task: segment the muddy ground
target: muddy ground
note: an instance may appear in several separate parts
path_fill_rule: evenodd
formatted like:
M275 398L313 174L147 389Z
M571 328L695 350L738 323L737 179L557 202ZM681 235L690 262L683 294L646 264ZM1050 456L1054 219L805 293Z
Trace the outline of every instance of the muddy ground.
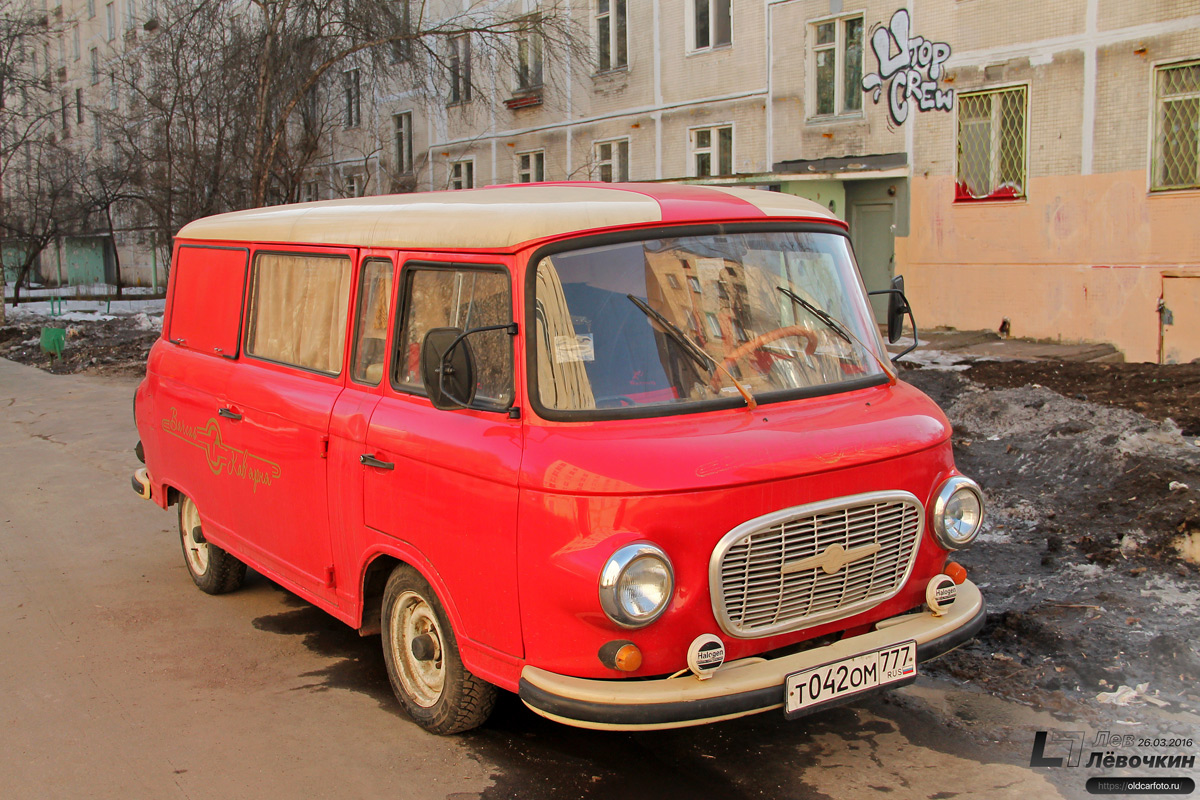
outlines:
M1170 366L1057 362L963 361L950 369L908 368L902 375L937 401L955 424L954 447L959 470L979 480L987 493L989 517L979 543L959 557L989 601L988 623L978 640L931 665L932 672L1038 708L1096 720L1152 716L1200 710L1200 654L1200 572L1194 562L1200 550L1200 363ZM0 329L0 356L56 372L140 375L162 319L138 315L97 322L58 322L30 317ZM45 324L67 327L67 346L61 360L40 351L38 334ZM1102 694L1145 685L1145 693L1116 704L1100 702Z

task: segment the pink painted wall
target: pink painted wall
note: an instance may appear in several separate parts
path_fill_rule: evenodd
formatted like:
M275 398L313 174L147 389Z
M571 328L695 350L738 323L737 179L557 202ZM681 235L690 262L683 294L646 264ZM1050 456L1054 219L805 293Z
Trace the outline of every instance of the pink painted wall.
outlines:
M1148 195L1144 172L1126 172L1095 175L1032 178L1025 201L955 204L953 177L914 177L911 188L910 236L896 239L896 271L902 273L920 325L993 330L1008 316L1015 336L1086 342L1110 342L1123 351L1129 361L1159 361L1160 327L1157 303L1162 294L1162 273L1200 276L1200 192ZM1185 324L1200 356L1200 318Z

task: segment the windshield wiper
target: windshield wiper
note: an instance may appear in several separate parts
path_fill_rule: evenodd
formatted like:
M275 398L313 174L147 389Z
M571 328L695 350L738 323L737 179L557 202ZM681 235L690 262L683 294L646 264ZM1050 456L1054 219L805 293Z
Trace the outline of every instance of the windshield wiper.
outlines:
M813 305L794 292L782 286L777 286L777 290L807 310L826 325L832 331L849 343L853 345L854 341L851 335L839 322L826 312Z
M678 344L685 353L710 375L718 371L726 375L746 402L747 408L752 411L758 406L753 396L725 367L710 356L681 329L659 312L644 301L631 294L627 294L627 298L648 317L656 322Z

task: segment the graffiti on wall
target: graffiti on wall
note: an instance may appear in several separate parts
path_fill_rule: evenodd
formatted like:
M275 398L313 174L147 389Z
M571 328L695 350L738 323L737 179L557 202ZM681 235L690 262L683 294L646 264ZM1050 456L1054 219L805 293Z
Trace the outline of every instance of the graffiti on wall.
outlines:
M944 73L943 66L952 53L949 43L931 41L911 34L911 20L907 9L900 9L894 13L887 27L877 26L872 33L871 44L877 59L878 71L865 75L862 82L863 90L872 94L873 101L878 104L886 91L891 119L895 125L902 125L908 117L910 108L914 106L920 111L951 111L954 103L954 90L941 88L939 83Z

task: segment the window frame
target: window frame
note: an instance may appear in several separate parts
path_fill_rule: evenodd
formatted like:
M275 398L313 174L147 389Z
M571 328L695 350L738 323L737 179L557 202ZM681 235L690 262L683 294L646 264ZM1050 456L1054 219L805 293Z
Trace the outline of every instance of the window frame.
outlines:
M361 71L357 66L342 71L344 101L343 128L347 130L361 127Z
M471 60L471 38L469 33L452 37L449 41L451 52L448 59L449 94L447 102L447 106L464 105L470 103L472 98L471 84L471 73L472 69Z
M629 61L628 30L628 0L595 0L593 13L595 44L595 58L594 62L597 74L601 74L628 69ZM624 11L618 14L618 5ZM603 63L607 55L608 66ZM602 11L602 3L607 5Z
M393 125L394 155L396 159L396 173L400 175L413 175L415 171L413 160L413 112L409 110L392 114ZM400 123L402 119L405 120L403 128Z
M250 254L247 270L241 329L241 354L249 359L286 368L332 381L341 382L344 374L348 372L349 365L347 349L351 335L352 305L355 299L356 261L356 251L352 248L324 248L305 247L294 250L273 248L256 249ZM343 329L341 370L333 373L266 357L250 352L251 328L255 320L255 292L259 258L264 255L271 255L291 257L311 257L349 260L350 280L347 300L346 325Z
M1200 189L1200 136L1197 137L1196 174L1193 183L1184 185L1164 185L1161 181L1163 140L1162 135L1163 112L1166 101L1159 93L1160 75L1172 69L1195 67L1200 68L1200 59L1193 58L1182 60L1174 59L1153 64L1151 72L1151 89L1152 107L1150 119L1148 171L1148 192L1153 195L1183 192L1194 192ZM1183 95L1172 96L1171 101L1195 99L1200 106L1200 90ZM1200 107L1196 116L1200 117Z
M865 23L865 14L861 11L826 16L809 20L806 25L807 47L805 67L810 77L806 81L806 107L811 110L807 115L807 121L829 121L864 117L863 93L859 85L857 108L847 108L845 91L847 43L846 24L857 19L860 23L859 62L860 83L865 64L867 29ZM817 60L819 52L830 52L834 54L833 80L834 84L834 108L832 112L818 111L819 85L817 74ZM819 26L834 24L834 42L817 45L817 38Z
M475 188L475 158L472 156L455 160L450 162L450 169L448 182L447 184L449 189L457 191ZM462 165L466 165L466 177L469 178L469 185L455 186L453 184L462 177L456 178L455 173L456 168Z
M115 0L106 4L106 31L107 41L111 42L115 40L116 36L116 17Z
M351 383L365 388L376 389L384 385L391 359L386 349L393 339L392 332L395 326L395 316L398 284L396 270L396 260L395 255L368 251L361 253L356 275L356 285L351 289L357 289L352 317L350 321L350 347L348 377ZM388 302L388 316L385 325L383 372L379 381L373 384L356 378L354 366L358 356L359 344L359 329L363 308L363 295L366 285L364 275L367 265L374 262L385 263L390 267L392 284Z
M688 127L688 162L687 167L689 177L700 178L710 178L736 174L736 148L735 123L731 121L716 124ZM720 130L728 129L730 133L730 173L723 173L719 171L720 154ZM708 174L700 174L696 162L696 156L708 151L710 155L710 170ZM698 133L704 131L709 131L711 137L709 146L703 148L697 147Z
M629 136L609 139L593 140L592 149L594 167L591 171L595 181L608 183L619 183L628 182L630 178L630 162L631 141ZM611 168L613 177L611 181L605 181L601 176L601 172L606 164ZM601 158L600 148L607 145L612 147L610 159ZM620 160L621 145L624 145L624 159Z
M1028 199L1031 87L1027 81L989 86L968 91L957 91L954 104L955 192L953 203L969 203L1024 202ZM960 164L962 129L962 111L964 98L986 95L998 96L1004 93L1023 91L1024 102L1022 111L1023 115L1021 130L1022 141L1021 184L1021 194L1012 196L993 196L999 187L999 158L1001 135L998 111L994 102L992 112L992 135L990 145L993 149L990 154L991 164L988 171L992 173L989 182L994 184L989 195L982 197L960 196L957 188L960 184Z
M545 148L534 149L515 153L515 182L522 184L540 183L545 182ZM522 157L530 157L530 164L528 169L522 166ZM526 174L531 178L528 180L523 179ZM540 172L540 177L533 177Z
M391 335L392 358L387 371L389 388L397 394L424 398L428 399L428 393L423 385L408 384L397 381L403 347L403 338L413 306L411 299L411 287L414 273L421 271L441 271L456 272L463 271L494 272L502 275L508 284L508 302L507 315L510 323L516 323L515 314L513 275L507 264L491 262L432 261L424 259L412 259L402 264L395 289L397 293ZM518 337L510 336L510 388L512 397L508 405L480 403L476 400L466 407L470 410L506 414L517 405L519 380L517 372L518 358L514 348Z
M533 93L543 88L545 75L545 52L544 39L540 33L535 30L529 30L518 34L516 38L513 89L514 93Z
M734 36L733 0L688 0L685 4L685 44L687 54L699 54L732 47ZM728 8L728 41L716 42L716 11L722 3ZM702 3L707 10L708 42L702 45L698 42L697 17Z

